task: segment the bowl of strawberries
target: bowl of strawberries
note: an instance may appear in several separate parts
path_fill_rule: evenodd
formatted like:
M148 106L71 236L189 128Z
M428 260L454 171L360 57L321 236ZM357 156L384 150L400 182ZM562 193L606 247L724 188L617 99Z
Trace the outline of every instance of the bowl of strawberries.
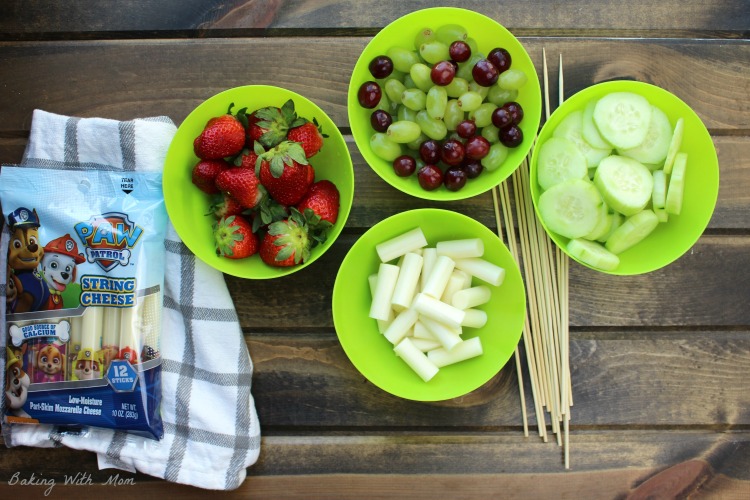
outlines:
M330 247L342 230L350 212L354 189L353 165L345 142L337 127L324 111L310 100L294 92L274 86L250 85L226 90L206 100L191 112L179 127L172 141L165 160L163 187L166 206L172 224L186 246L198 257L211 266L227 274L250 279L267 279L288 275L314 262Z

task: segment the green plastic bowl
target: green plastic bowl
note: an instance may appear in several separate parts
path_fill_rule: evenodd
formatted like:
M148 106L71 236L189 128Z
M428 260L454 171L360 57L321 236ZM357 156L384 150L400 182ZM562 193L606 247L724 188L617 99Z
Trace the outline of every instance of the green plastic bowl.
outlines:
M196 256L209 265L227 274L250 279L266 279L279 277L293 273L309 265L320 257L333 243L341 232L349 215L353 200L354 186L353 165L344 139L336 126L323 110L306 98L289 90L272 86L252 85L228 89L206 100L188 115L177 131L172 141L165 160L163 188L167 211L174 228L184 243ZM248 112L261 107L282 105L289 99L293 99L297 115L310 119L316 118L328 136L320 152L310 159L316 173L315 181L327 179L336 185L340 193L340 210L336 224L329 231L326 243L313 248L310 259L298 266L277 268L266 265L257 254L247 259L233 260L216 255L211 223L212 219L208 215L211 197L194 186L191 181L192 168L198 160L193 151L193 141L200 133L209 119L225 113L230 103L236 104L233 109L248 108Z
M617 275L634 275L646 273L659 269L673 262L687 252L697 241L709 223L717 201L719 184L719 171L717 154L710 134L696 113L678 97L659 87L638 81L611 81L594 85L575 94L562 104L551 116L540 132L537 142L537 146L542 144L551 137L555 128L569 113L583 109L590 100L600 98L611 92L625 91L639 94L666 113L673 127L680 116L684 119L684 132L680 151L688 154L682 210L680 215L669 214L668 222L659 224L655 230L642 241L618 255L621 264L611 272L598 269L576 259L581 264L601 272ZM534 147L530 168L532 198L538 215L537 203L542 191L536 180L538 153L540 147ZM541 219L542 224L552 240L569 256L566 247L569 240L549 230Z
M341 345L354 366L373 384L389 393L406 399L422 401L446 400L464 395L480 387L498 373L511 357L521 337L526 302L523 283L519 269L509 251L496 234L474 219L452 211L437 209L416 209L392 216L375 225L356 241L343 261L337 275L333 290L332 309L335 328ZM392 345L378 330L376 320L368 317L371 301L368 277L377 272L380 262L374 246L416 227L421 227L431 247L441 240L481 237L485 247L484 258L506 270L505 282L499 287L490 286L492 293L491 301L479 307L488 313L488 322L480 329L464 328L463 339L480 336L483 348L481 356L442 368L430 382L424 382L410 367L394 354ZM483 283L475 279L474 284Z
M455 200L468 198L485 192L497 185L510 175L522 162L530 150L539 126L541 114L541 92L536 70L527 52L521 44L508 30L492 19L476 12L460 8L438 7L416 11L397 19L381 30L367 45L360 56L353 70L348 92L348 115L353 137L361 153L372 169L389 184L403 192L419 198L434 200ZM361 84L373 78L368 69L369 62L392 46L413 47L416 33L424 27L437 28L448 23L456 23L466 27L469 35L477 41L479 47L485 54L495 47L503 47L511 53L512 67L522 70L527 74L528 81L520 91L517 101L524 108L524 117L520 125L524 135L524 141L519 147L511 149L505 162L493 172L483 172L479 177L469 180L461 190L453 192L441 187L432 191L425 191L419 186L416 175L404 178L395 175L392 164L373 154L368 142L374 131L369 123L372 110L361 107L356 94Z

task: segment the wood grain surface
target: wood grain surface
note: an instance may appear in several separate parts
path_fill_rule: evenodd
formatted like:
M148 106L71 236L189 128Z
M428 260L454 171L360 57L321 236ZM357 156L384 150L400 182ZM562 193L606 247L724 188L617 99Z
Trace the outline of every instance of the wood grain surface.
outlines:
M50 497L91 494L130 498L197 497L302 498L417 498L696 498L745 499L750 497L750 103L750 10L744 0L614 1L443 2L475 10L496 19L520 37L542 77L542 48L548 52L550 74L557 75L557 53L564 56L566 96L602 80L633 79L658 85L677 95L695 110L710 131L719 157L721 185L716 209L705 233L686 254L664 269L640 276L620 277L594 272L573 262L570 269L571 374L573 390L571 471L564 471L561 447L552 439L545 443L536 433L537 422L528 377L523 381L531 436L523 437L518 378L511 362L483 387L459 399L423 404L396 398L373 386L352 366L338 342L332 319L331 300L335 271L354 242L370 227L389 215L420 207L442 207L466 214L496 230L491 194L444 204L404 196L378 177L362 158L349 130L346 103L352 68L371 37L396 17L434 4L426 1L383 1L371 10L352 0L218 1L6 0L0 10L0 163L20 162L35 108L68 115L127 119L166 114L178 124L203 100L226 88L250 84L276 84L307 96L328 113L345 136L355 167L355 202L343 233L318 263L281 280L251 282L226 276L254 365L254 393L263 435L261 456L238 491L222 493L203 491L119 470L119 478L134 482L120 487L101 486L118 471L98 469L95 455L71 449L0 449L0 498L44 497L49 485L19 487L12 475L54 480ZM80 470L92 475L92 489L63 484ZM550 93L558 94L554 76Z

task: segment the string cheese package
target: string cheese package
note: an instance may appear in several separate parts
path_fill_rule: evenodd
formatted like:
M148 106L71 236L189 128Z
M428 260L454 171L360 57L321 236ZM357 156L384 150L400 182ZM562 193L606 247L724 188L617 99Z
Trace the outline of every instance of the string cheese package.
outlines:
M6 358L4 420L10 424L51 424L65 428L105 427L160 439L164 433L160 413L161 385L161 365L160 346L165 256L164 242L167 219L161 188L161 173L130 172L98 170L63 171L41 168L3 166L0 172L0 200L8 239L6 275Z

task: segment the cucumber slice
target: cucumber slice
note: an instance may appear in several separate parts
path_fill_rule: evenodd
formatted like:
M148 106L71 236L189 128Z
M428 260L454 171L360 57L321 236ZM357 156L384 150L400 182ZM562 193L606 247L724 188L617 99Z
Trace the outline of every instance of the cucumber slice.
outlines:
M664 208L666 202L667 180L666 175L663 170L655 170L652 175L653 179L652 205L654 209L659 208Z
M558 125L553 132L553 137L559 137L567 139L574 143L586 158L588 167L594 167L598 165L600 161L611 153L611 148L602 149L594 147L585 140L582 135L583 125L583 112L579 110L569 113Z
M587 176L588 171L586 159L573 142L565 138L553 137L540 146L537 168L537 180L540 186L545 190L563 181L570 179L581 179Z
M684 118L679 118L676 123L668 150L667 156L664 163L664 170L667 175L671 173L676 156L681 146L684 127Z
M541 194L538 201L539 215L550 230L568 238L580 238L590 233L595 227L598 221L600 206L602 202L601 196L594 185L589 181L578 179L571 179L555 185Z
M615 230L617 230L622 224L624 219L623 215L617 212L615 212L607 215L611 218L611 225L610 230L606 234L596 240L602 243L606 242Z
M608 250L598 243L586 240L578 239L571 239L567 245L567 250L572 257L593 267L607 271L615 270L619 265L620 261L619 257Z
M600 204L598 220L596 225L592 231L583 237L585 240L597 240L610 232L612 222L612 218L609 213L609 209L605 203Z
M652 105L651 116L644 141L639 145L633 148L620 150L618 151L620 155L627 156L645 164L662 164L666 158L673 134L672 128L668 117L662 110Z
M607 142L600 134L594 122L593 117L594 110L597 102L596 99L588 102L583 112L582 133L583 139L595 148L612 150L612 145Z
M684 185L687 157L687 153L678 153L675 159L673 169L670 178L666 198L665 208L668 214L680 215L683 199Z
M651 105L643 96L629 92L613 92L600 98L595 107L593 116L594 122L603 138L619 150L633 148L641 144L646 136L651 114Z
M595 173L594 183L599 190L605 202L614 210L627 216L635 214L645 208L652 195L653 185L652 173L640 163L630 158L613 155L602 160Z
M660 223L663 223L668 222L669 216L665 208L653 208L653 210L658 219Z
M643 210L630 217L616 230L612 234L606 242L605 247L611 252L618 255L641 241L655 229L659 223L659 219L653 211L649 210Z

